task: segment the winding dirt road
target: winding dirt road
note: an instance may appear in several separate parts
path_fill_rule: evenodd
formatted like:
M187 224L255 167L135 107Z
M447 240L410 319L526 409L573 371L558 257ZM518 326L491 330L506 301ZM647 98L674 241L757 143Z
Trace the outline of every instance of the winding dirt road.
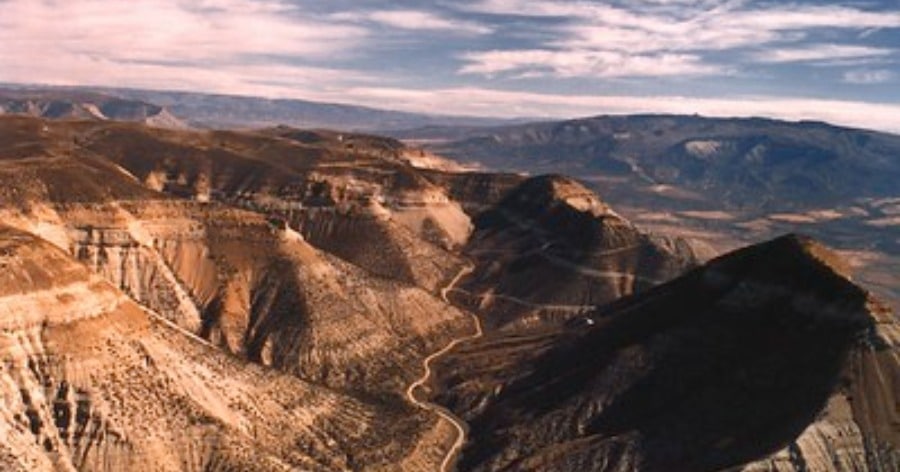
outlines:
M469 313L473 320L476 328L475 333L453 340L440 350L433 353L423 360L424 371L422 376L410 385L406 391L407 398L412 404L435 413L452 424L457 431L457 438L442 462L439 471L444 472L449 471L465 441L467 427L464 421L454 415L444 407L433 403L417 399L414 394L415 390L426 383L432 374L430 364L432 360L445 354L460 343L481 337L483 332L480 320L474 314ZM449 284L440 291L440 297L449 304L448 294L460 279L474 270L474 265L469 265L460 270L460 271Z

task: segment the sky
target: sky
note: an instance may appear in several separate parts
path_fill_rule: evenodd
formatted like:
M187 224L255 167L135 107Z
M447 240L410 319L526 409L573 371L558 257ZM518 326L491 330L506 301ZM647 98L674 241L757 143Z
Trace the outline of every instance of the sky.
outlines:
M900 132L900 0L812 1L611 0L607 1L491 0L390 1L386 0L0 0L0 82L131 87L307 99L428 113L504 117L563 117L648 112L824 120L847 125Z

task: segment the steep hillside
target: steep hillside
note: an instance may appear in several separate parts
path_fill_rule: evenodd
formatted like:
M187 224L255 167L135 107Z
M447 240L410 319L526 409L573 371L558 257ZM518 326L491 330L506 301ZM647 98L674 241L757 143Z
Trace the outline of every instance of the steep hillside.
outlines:
M455 335L470 329L470 319L438 299L437 289L463 267L453 255L419 238L409 227L377 215L358 214L358 209L317 208L309 219L320 228L324 248L345 248L329 254L311 246L286 220L208 202L180 200L152 190L118 166L96 156L117 157L109 149L76 147L72 156L68 136L44 141L39 127L35 140L53 157L0 160L0 178L4 194L3 214L7 223L45 237L75 256L141 303L184 328L246 358L331 385L378 392L399 392L418 372L420 359ZM127 136L153 156L167 156L167 149L141 139L138 128L126 128L134 133ZM178 163L187 167L192 164L190 150L205 158L202 148L183 146ZM269 171L263 162L259 179L280 178L290 186L289 177ZM127 165L155 165L148 155L138 153ZM266 198L266 187L255 197L244 187L240 196L248 202ZM302 174L296 174L292 185L306 185ZM351 264L334 255L350 254ZM162 189L178 196L180 187ZM145 183L154 171L147 170L142 177ZM14 123L32 124L28 119L14 119ZM232 172L222 159L223 174ZM35 127L23 126L19 132L26 133Z
M747 465L747 470L896 470L900 463L900 435L896 395L900 372L897 356L898 327L891 313L845 277L835 254L805 237L787 236L723 256L678 279L596 310L560 329L482 340L460 351L452 365L438 366L443 394L438 398L470 422L471 436L462 458L461 470L590 470L607 471L720 470Z
M278 128L255 133L218 132L192 133L164 131L149 132L142 128L118 125L93 129L81 135L80 144L85 150L110 160L128 171L148 186L172 195L204 201L216 200L280 218L299 231L311 243L377 275L419 285L435 292L440 283L454 274L462 263L447 250L462 243L468 235L470 221L458 204L449 199L444 189L432 184L403 159L399 143L382 138L322 132L302 132L288 128Z
M475 229L463 252L475 262L475 269L453 291L453 298L481 312L488 327L521 326L554 320L563 320L631 293L641 291L677 276L694 263L694 255L685 241L652 236L640 231L605 205L595 194L572 179L552 175L528 179L509 191L498 203L479 214L475 220Z
M0 359L2 363L0 390L0 469L14 471L101 470L219 471L230 470L359 470L400 461L418 427L408 414L360 401L301 380L240 361L140 306L57 248L26 233L0 226L0 307Z
M198 198L193 182L176 173L170 185L162 163L146 160L153 166L139 178L117 162L133 165L139 175L143 157L177 149L180 153L162 154L162 160L177 161L190 170L195 155L205 157L203 143L209 134L161 132L142 127L90 122L48 122L22 117L0 118L4 133L16 139L0 144L0 213L5 223L50 241L130 297L162 323L196 337L203 343L273 377L288 374L321 387L335 387L353 396L347 399L367 404L367 419L389 422L378 427L384 437L378 444L349 435L344 444L364 447L366 460L354 466L338 452L312 445L302 447L338 461L323 470L368 468L430 470L443 460L455 433L449 422L408 402L404 394L407 386L421 375L423 358L473 329L471 318L440 299L440 289L463 267L457 259L445 257L412 273L421 277L390 274L383 276L311 245L295 229L283 207L251 204L266 199L268 186L256 193L207 192L216 198ZM247 137L273 146L288 145L287 150L255 155L235 154L234 161L260 171L260 181L278 181L304 188L306 173L280 175L269 167L295 149L291 141L262 134ZM368 221L384 222L386 241L395 241L397 232L422 253L451 254L434 243L419 238L411 226L357 212L358 197L349 197L348 209L331 208L358 230ZM147 145L135 161L119 160L117 154L85 145L92 132L113 134L123 130L133 133L126 138ZM182 138L181 147L153 146L156 134ZM362 240L357 249L377 254L385 240ZM395 264L413 264L417 254L397 251ZM185 437L183 447L198 447L197 437ZM258 209L260 213L223 204L223 202ZM234 383L261 381L242 377ZM137 414L126 404L123 414Z

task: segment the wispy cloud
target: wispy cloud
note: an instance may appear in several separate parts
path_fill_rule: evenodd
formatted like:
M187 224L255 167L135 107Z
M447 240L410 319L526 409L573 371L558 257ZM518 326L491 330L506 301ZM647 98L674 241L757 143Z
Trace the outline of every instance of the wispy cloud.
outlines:
M422 10L376 10L374 11L346 12L335 13L330 18L357 23L375 23L390 27L404 30L449 32L459 34L487 34L492 32L492 28L486 25L471 21L461 20Z
M200 64L180 63L168 63L164 61L130 62L125 63L98 57L76 56L64 56L51 61L36 61L27 57L13 57L0 60L0 82L37 83L55 85L81 85L131 87L273 97L317 99L326 93L355 84L379 83L379 79L366 72L353 70L272 63L253 64L237 63L223 63L212 67Z
M777 63L800 62L819 62L824 61L828 62L855 59L876 58L890 55L894 53L893 49L862 46L827 44L816 44L801 47L789 48L773 48L751 54L754 61L761 62Z
M53 52L102 56L113 59L148 60L166 58L196 61L229 58L257 54L285 54L309 57L321 57L351 48L366 36L366 30L351 26L320 22L316 18L304 16L302 10L288 4L273 0L208 0L197 2L174 2L163 0L137 0L126 2L112 2L101 0L77 0L62 2L43 0L9 0L0 4L0 37L5 55L16 51L29 52L51 58Z
M894 79L895 75L894 73L888 70L851 70L843 73L843 80L848 83L855 84L878 84L888 82Z
M638 1L625 3L627 7L594 2L570 2L547 0L483 0L471 3L461 3L459 8L483 13L532 17L552 17L583 20L594 22L600 21L623 26L662 31L679 31L691 25L708 25L719 22L724 28L743 27L755 27L767 30L784 30L814 28L848 28L860 31L875 28L891 28L900 26L900 16L895 12L884 13L863 10L855 7L836 5L768 4L758 5L745 1ZM671 7L662 9L658 6Z
M202 90L225 89L246 81L263 78L276 69L283 78L296 78L299 85L312 74L325 77L329 68L298 65L299 59L320 60L339 53L346 54L366 38L367 30L351 25L321 22L292 5L274 0L207 0L195 2L172 2L164 0L137 0L126 2L112 2L100 0L76 0L61 2L42 0L7 0L0 4L0 80L126 85L180 84L183 89L189 84Z
M689 54L665 54L635 55L612 51L580 50L495 50L491 51L466 53L460 57L467 63L459 71L463 74L479 74L492 75L502 73L518 74L533 77L548 75L563 77L581 77L588 76L600 78L655 76L687 76L725 74L724 67L704 63L698 56Z
M741 64L731 61L727 67L711 53L749 49L763 49L757 53L740 56L752 62L775 63L882 56L893 53L891 49L842 44L808 45L808 35L824 30L847 30L860 32L900 27L900 14L873 12L842 6L777 5L749 6L743 1L719 2L680 0L647 0L630 3L628 7L597 3L512 0L484 0L460 7L486 14L555 19L558 23L553 27L557 33L540 47L528 51L514 50L473 51L461 56L466 63L459 70L464 73L494 74L505 71L531 75L550 74L565 77L576 75L629 76L730 74ZM648 67L647 61L661 60L658 68Z

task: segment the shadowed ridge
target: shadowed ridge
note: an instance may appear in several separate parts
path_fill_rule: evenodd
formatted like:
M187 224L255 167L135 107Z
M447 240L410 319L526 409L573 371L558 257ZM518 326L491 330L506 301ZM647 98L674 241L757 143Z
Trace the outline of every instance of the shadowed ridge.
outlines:
M859 463L862 470L892 470L898 458L898 424L893 392L900 373L893 342L897 328L868 294L843 275L839 259L822 245L805 236L789 235L727 254L671 282L616 302L568 326L549 350L538 344L532 355L507 351L506 356L520 356L518 379L495 388L496 395L481 410L470 414L471 444L463 455L462 470L718 470L762 459L794 443L810 427L847 429L846 437L824 436L824 446L815 450L809 442L793 446L811 463ZM467 405L465 399L455 398L451 387L447 403ZM851 466L812 470L854 470ZM483 349L481 356L492 356L492 349ZM486 377L468 382L497 380Z
M556 175L547 175L527 179L508 192L499 202L475 218L475 230L464 251L476 261L476 268L456 292L457 299L479 309L483 314L488 328L506 325L520 325L562 321L628 294L648 288L678 275L695 263L692 251L683 241L657 237L643 233L608 207L597 195L573 179Z

